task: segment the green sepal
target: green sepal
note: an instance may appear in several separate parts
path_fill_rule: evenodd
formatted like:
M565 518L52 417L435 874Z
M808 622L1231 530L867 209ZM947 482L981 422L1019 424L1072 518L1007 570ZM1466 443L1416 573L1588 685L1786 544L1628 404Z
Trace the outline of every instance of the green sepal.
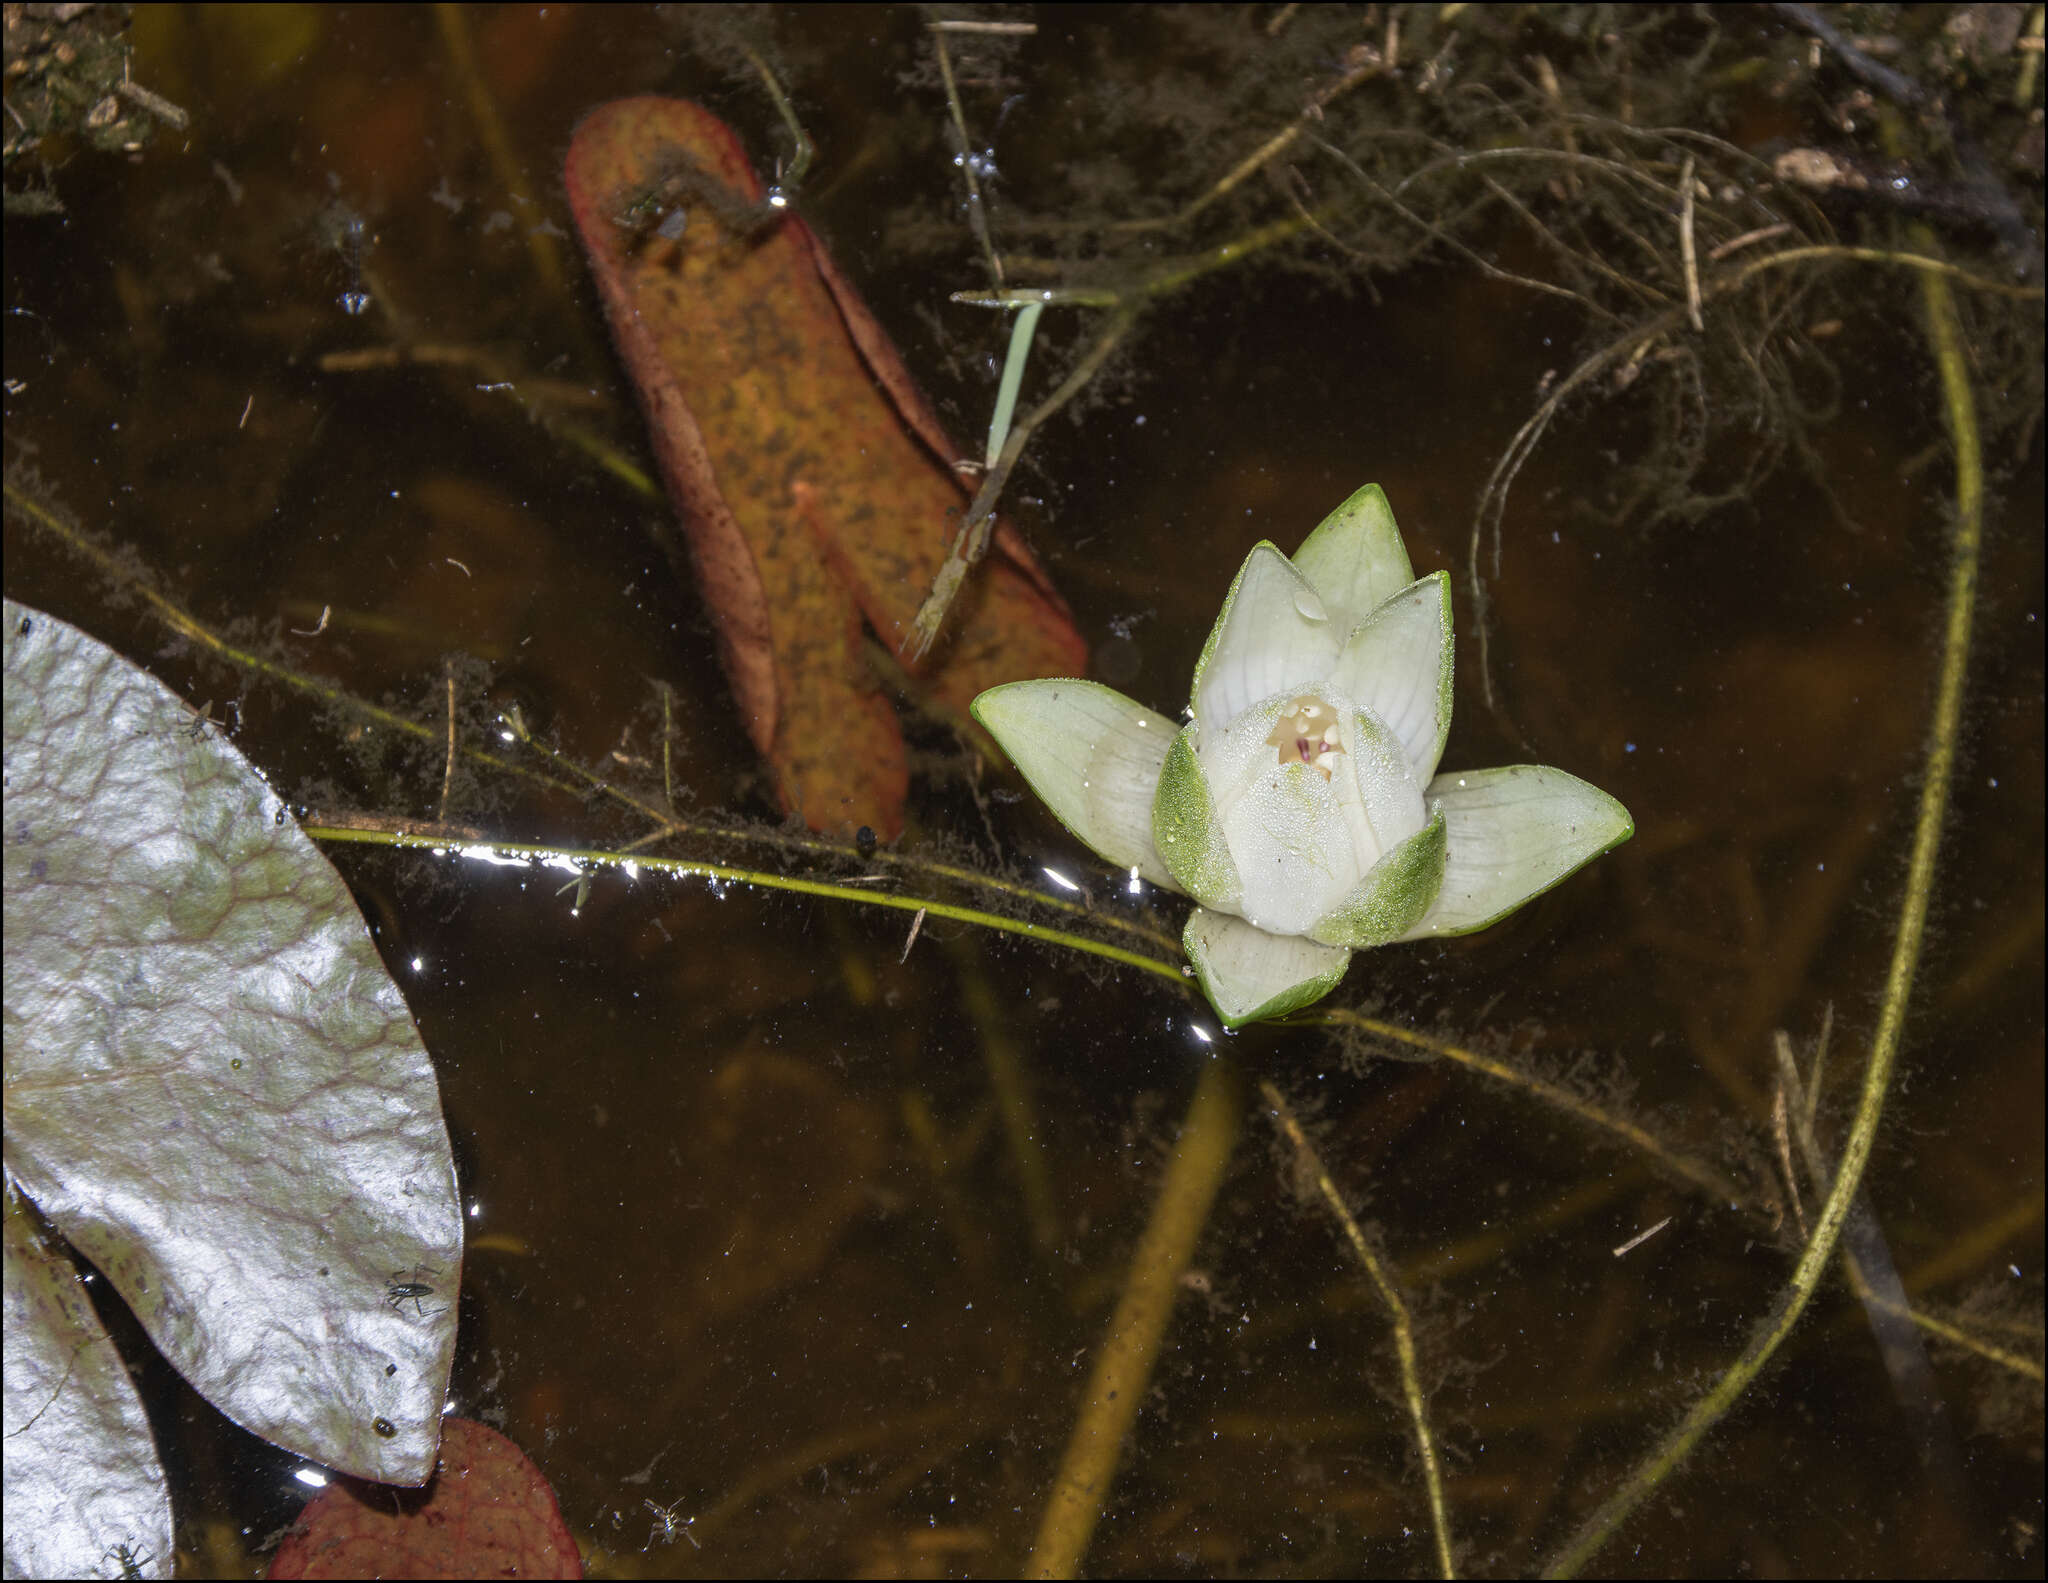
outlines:
M1435 810L1429 824L1384 854L1345 899L1309 931L1310 938L1327 945L1358 949L1373 948L1403 938L1427 913L1442 888L1448 850L1447 821L1441 808Z
M1178 888L1151 844L1152 806L1160 765L1175 734L1174 722L1099 684L1075 679L1046 679L1007 684L983 691L970 706L974 717L1008 754L1037 795L1072 833L1110 863L1166 888Z
M1242 905L1242 883L1229 850L1206 776L1194 750L1194 736L1201 726L1192 722L1174 738L1159 776L1152 816L1152 844L1179 887L1205 905L1227 911Z
M1522 765L1436 775L1427 791L1429 805L1447 818L1450 842L1443 885L1427 913L1405 932L1405 938L1466 934L1488 927L1560 882L1595 857L1632 837L1633 819L1615 798L1564 771L1548 766Z

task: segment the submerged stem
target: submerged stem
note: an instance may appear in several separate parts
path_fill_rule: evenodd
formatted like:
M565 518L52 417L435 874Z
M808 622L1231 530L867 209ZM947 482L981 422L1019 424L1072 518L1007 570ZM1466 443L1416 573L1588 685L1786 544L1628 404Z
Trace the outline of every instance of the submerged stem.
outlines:
M1573 1576L1689 1455L1699 1442L1740 1399L1796 1325L1831 1261L1870 1156L1896 1060L1926 927L1943 824L1954 770L1979 568L1983 490L1979 432L1961 333L1945 270L1925 269L1921 275L1922 295L1956 461L1956 517L1939 681L1909 869L1879 1018L1852 1128L1824 1206L1781 1301L1728 1371L1583 1525L1545 1569L1545 1576Z
M1386 1266L1364 1236L1341 1193L1274 1084L1262 1078L1259 1089L1291 1145L1309 1166L1319 1191L1388 1312L1393 1331L1401 1383L1425 1483L1440 1577L1456 1577L1447 1504L1444 1496L1441 1463L1429 1423L1408 1307Z
M1175 1298L1232 1153L1242 1109L1242 1083L1234 1063L1220 1055L1205 1065L1144 1235L1133 1257L1128 1281L1088 1382L1079 1420L1061 1461L1024 1574L1035 1577L1074 1577L1099 1517L1127 1435L1146 1394Z

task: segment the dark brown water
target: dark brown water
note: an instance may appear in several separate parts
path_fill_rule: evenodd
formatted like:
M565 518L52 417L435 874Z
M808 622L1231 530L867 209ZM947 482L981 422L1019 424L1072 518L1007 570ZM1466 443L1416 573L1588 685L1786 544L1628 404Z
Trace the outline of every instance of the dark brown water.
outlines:
M1833 1006L1823 1141L1844 1136L1895 929L1936 663L1953 476L1911 279L1875 270L1806 314L1842 319L1799 389L1836 407L1790 462L1690 521L1658 520L1626 490L1657 429L1651 370L1566 412L1514 485L1491 589L1498 715L1480 698L1465 548L1481 486L1543 389L1599 339L1572 306L1482 275L1449 251L1361 288L1335 246L1316 269L1221 271L1162 304L1087 412L1048 424L1016 486L1023 525L1096 649L1099 676L1170 712L1237 563L1260 537L1290 549L1358 484L1385 485L1418 568L1459 579L1460 695L1446 766L1558 763L1628 804L1637 838L1491 933L1362 957L1337 999L1565 1082L1726 1173L1743 1200L1717 1203L1527 1092L1459 1066L1359 1059L1312 1031L1248 1031L1232 1055L1287 1095L1414 1302L1462 1565L1507 1574L1536 1569L1734 1357L1785 1286L1794 1241L1770 1127L1776 1029L1806 1052ZM512 1434L548 1474L596 1571L975 1573L1019 1566L1204 1048L1157 981L961 926L928 925L904 962L904 917L740 887L601 877L579 916L551 878L336 850L435 1057L473 1218L455 1406ZM584 762L649 754L655 678L676 688L684 789L708 810L769 812L700 608L649 534L664 516L488 384L535 388L646 465L645 444L572 243L557 172L575 119L605 97L654 90L706 98L770 161L773 112L643 12L475 13L467 23L508 144L496 166L431 15L374 8L290 13L304 36L279 42L209 10L150 15L135 73L195 118L132 162L81 158L58 175L66 218L8 224L7 439L84 523L133 549L200 620L330 628L284 652L361 695L431 710L449 652L489 660L497 692ZM1594 1565L1622 1573L2038 1573L2042 1220L2042 539L2039 430L1982 389L1994 487L1961 760L1928 953L1867 1191L1912 1302L2035 1360L2027 1376L1930 1340L1936 1417L1903 1406L1847 1287L1824 1288L1775 1368ZM1087 1565L1097 1573L1428 1572L1434 1552L1383 1312L1267 1119L1251 1112ZM959 207L943 100L914 14L837 11L782 19L791 88L821 149L806 208L962 435L985 423L1003 329L946 294L986 283ZM1119 203L1225 171L1287 118L1219 130L1142 85L1255 74L1264 18L1192 42L1145 14L1109 25L1057 13L999 83L965 89L980 144L1002 109L994 216L1056 202L1062 160L1129 155ZM243 1568L294 1509L288 1463L165 1382L159 1414L190 1569ZM435 811L439 763L351 762L338 725L258 687L244 699L242 749L304 795L419 818ZM243 691L9 516L6 590L114 642L198 702ZM951 739L936 732L909 845L945 841L981 862L1098 873L1069 837L1019 803L977 812ZM1001 1048L1022 1061L1051 1178L1050 1218L1035 1226L999 1124L990 1071ZM595 844L635 834L604 808L504 791L466 815L500 834ZM325 353L460 347L461 367L322 368ZM694 1537L643 1557L647 1498L695 1515ZM1743 477L1743 444L1717 428L1705 491ZM1968 328L1995 337L2019 310L1964 295ZM1503 267L1537 270L1541 248L1489 232ZM1740 399L1726 372L1703 384L1703 413ZM1047 315L1056 355L1089 322ZM1795 130L1809 101L1767 102Z

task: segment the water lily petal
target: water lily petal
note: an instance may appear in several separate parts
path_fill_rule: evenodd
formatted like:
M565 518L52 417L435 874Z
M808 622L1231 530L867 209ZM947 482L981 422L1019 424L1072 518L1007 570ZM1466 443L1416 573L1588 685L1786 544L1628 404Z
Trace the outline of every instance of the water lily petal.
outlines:
M1152 846L1178 882L1175 886L1207 905L1235 911L1242 903L1242 886L1218 813L1216 797L1196 749L1202 727L1194 721L1173 739L1156 782L1156 795L1150 809Z
M1197 907L1184 929L1183 944L1207 997L1225 1024L1233 1028L1251 1021L1282 1015L1322 999L1341 980L1351 957L1347 949L1319 944L1301 937L1272 935L1228 914Z
M1453 646L1449 574L1439 571L1415 582L1378 606L1353 630L1332 671L1331 684L1355 702L1376 712L1399 735L1418 785L1428 784L1447 738L1452 710Z
M1429 785L1429 799L1448 820L1449 847L1443 885L1433 906L1402 938L1464 934L1484 928L1561 881L1589 860L1628 839L1635 830L1629 813L1615 798L1559 769L1525 765L1438 775Z
M1328 515L1308 537L1293 558L1293 564L1322 596L1334 620L1347 633L1359 620L1411 584L1415 577L1390 507L1379 485L1363 486Z
M1144 879L1172 890L1180 888L1153 845L1153 803L1162 765L1177 733L1174 722L1097 683L1070 679L1020 681L990 689L977 696L970 710L1010 757L1036 793L1071 832L1111 864L1122 869L1136 868Z
M1196 668L1191 704L1197 719L1222 727L1251 705L1274 694L1316 683L1326 676L1350 629L1333 621L1317 591L1272 544L1263 541L1252 549L1238 574Z
M1372 840L1353 775L1334 776L1287 754L1272 740L1275 727L1291 699L1280 693L1242 712L1220 730L1195 723L1188 738L1200 761L1231 870L1234 892L1208 894L1188 887L1205 905L1238 914L1262 929L1285 934L1301 934L1355 885L1378 852L1377 845L1360 854L1356 832ZM1348 787L1353 808L1347 808L1339 792ZM1162 831L1155 821L1155 840L1165 852ZM1328 723L1338 725L1341 716L1333 706Z
M1358 854L1357 877L1362 877L1389 851L1424 828L1429 819L1421 781L1414 776L1405 746L1397 733L1373 710L1355 707L1347 712L1345 751L1332 778L1353 822L1354 841ZM1355 780L1356 794L1341 779L1346 767Z
M1376 947L1403 938L1428 912L1443 886L1448 843L1446 815L1439 807L1427 825L1385 854L1346 898L1307 933L1316 941L1356 949Z

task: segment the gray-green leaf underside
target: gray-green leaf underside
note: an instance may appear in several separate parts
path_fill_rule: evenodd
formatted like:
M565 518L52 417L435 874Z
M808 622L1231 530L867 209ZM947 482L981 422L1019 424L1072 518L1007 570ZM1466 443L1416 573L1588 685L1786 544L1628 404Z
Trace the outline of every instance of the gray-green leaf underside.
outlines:
M253 766L164 686L75 628L9 601L5 606L5 1161L8 1180L111 1280L162 1351L195 1387L244 1428L331 1467L381 1481L417 1485L431 1472L453 1346L463 1236L453 1163L430 1059L345 887ZM61 1514L16 1509L17 1465L38 1454L32 1422L55 1421L51 1380L16 1373L49 1306L17 1301L10 1265L6 1384L9 1571L18 1533ZM106 1445L73 1449L79 1465L127 1465L140 1418L100 1414ZM74 1373L55 1393L93 1388ZM426 1288L401 1302L393 1286Z

